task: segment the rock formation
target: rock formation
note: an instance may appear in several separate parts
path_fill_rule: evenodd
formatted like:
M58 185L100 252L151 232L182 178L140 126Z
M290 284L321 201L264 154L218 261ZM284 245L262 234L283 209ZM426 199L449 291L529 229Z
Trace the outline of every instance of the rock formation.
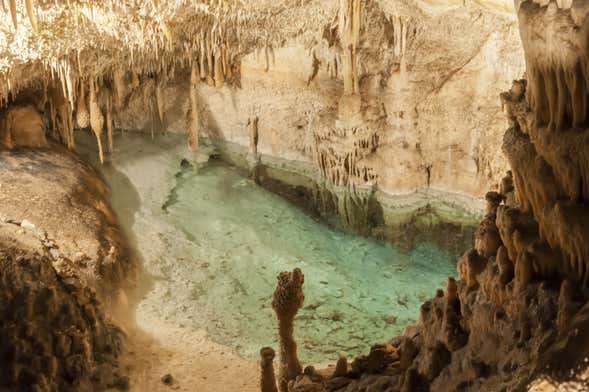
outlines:
M303 304L304 298L302 287L304 281L304 277L299 268L295 268L292 272L282 272L278 277L278 284L273 296L272 306L276 314L278 322L278 329L280 353L279 387L281 392L287 392L289 382L293 380L298 374L302 373L302 367L297 356L297 346L294 337L294 321L296 314Z
M56 144L52 142L44 149L21 148L15 151L0 150L0 178L2 178L0 189L0 219L29 222L50 237L59 251L59 256L68 262L56 266L58 273L81 280L83 286L89 286L98 292L100 299L116 297L118 288L132 283L134 265L126 239L109 204L109 191L104 181L96 171L79 157Z
M276 384L276 379L275 375L273 362L275 355L275 353L273 349L269 347L261 348L260 354L261 358L260 364L261 370L260 382L261 392L278 392Z

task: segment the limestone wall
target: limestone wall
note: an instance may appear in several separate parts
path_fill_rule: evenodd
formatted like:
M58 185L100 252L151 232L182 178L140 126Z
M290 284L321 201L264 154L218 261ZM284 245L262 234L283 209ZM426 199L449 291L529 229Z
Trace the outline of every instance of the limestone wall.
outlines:
M358 44L357 54L359 91L354 98L345 98L341 43L329 43L329 33L320 34L311 47L294 38L279 47L254 51L242 57L240 87L228 86L220 88L204 83L197 84L197 93L201 134L249 146L250 140L248 121L258 118L259 153L311 163L335 184L374 186L388 194L403 194L427 187L482 197L488 189L498 189L498 182L508 168L500 149L505 123L498 97L502 87L523 75L524 62L515 15L472 5L448 7L431 14L411 7L389 7L385 4L370 3L363 11L365 23ZM190 103L186 72L164 86L163 128L185 133ZM161 125L145 115L144 93L136 93L125 110L115 117L117 127L127 128L160 129Z

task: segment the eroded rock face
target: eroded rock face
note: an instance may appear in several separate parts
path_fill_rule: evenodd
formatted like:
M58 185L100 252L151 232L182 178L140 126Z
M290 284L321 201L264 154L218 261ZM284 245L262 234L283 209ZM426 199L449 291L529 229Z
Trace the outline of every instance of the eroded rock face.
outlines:
M2 321L0 325L0 356L2 363L0 374L0 390L61 391L86 391L110 387L124 388L129 382L117 369L117 359L122 347L122 332L108 322L94 292L81 284L77 278L60 275L53 266L59 262L54 256L54 242L34 229L31 223L0 223L0 317Z

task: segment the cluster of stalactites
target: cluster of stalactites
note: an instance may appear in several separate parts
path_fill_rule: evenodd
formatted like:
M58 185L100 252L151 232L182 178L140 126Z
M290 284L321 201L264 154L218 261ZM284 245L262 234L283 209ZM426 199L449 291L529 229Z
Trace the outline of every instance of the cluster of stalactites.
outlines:
M378 179L373 169L367 165L362 165L361 161L375 151L379 144L379 137L375 130L362 126L352 126L348 127L341 124L324 132L317 130L314 134L316 149L316 158L319 169L325 178L335 185L342 186L371 183Z
M403 16L397 15L391 15L389 18L389 22L392 27L392 30L389 38L390 40L394 55L397 57L402 57L406 52L409 36L409 30L410 22L409 18Z
M583 2L563 1L554 2L542 1L523 1L519 6L520 29L524 48L526 53L528 88L527 101L533 113L536 127L546 127L551 130L561 131L572 128L577 128L587 125L589 112L589 61L587 50L589 39L589 20L586 16L589 12L589 4Z
M560 2L523 1L519 6L520 29L527 60L527 83L518 80L509 92L501 96L511 127L505 135L503 148L512 168L518 204L523 214L532 215L537 225L536 231L550 251L527 248L517 254L524 262L532 265L534 273L543 276L556 274L589 284L589 245L586 240L589 231L585 223L589 217L586 203L589 198L589 137L587 132L589 109L589 64L588 60L589 2ZM512 232L514 244L527 244L522 229ZM510 249L510 258L514 257L516 245Z
M0 76L0 106L9 106L21 92L28 90L39 90L44 94L37 106L42 111L47 111L49 115L51 136L69 148L74 149L74 140L73 133L75 128L91 128L97 139L100 159L103 162L105 153L113 150L112 134L114 123L114 113L124 105L125 98L134 88L143 87L146 101L153 111L160 125L164 126L165 109L164 90L168 80L173 79L177 69L191 69L190 96L191 109L187 123L189 146L194 150L198 145L198 117L197 84L202 81L214 86L221 87L228 84L239 84L239 60L236 50L231 49L230 41L220 34L202 34L194 47L188 46L183 56L172 59L143 59L136 57L127 70L121 65L105 70L95 76L89 74L91 67L81 62L79 53L57 62L31 66L30 70L38 75L36 79L26 79L19 73ZM141 84L149 78L156 82L147 85L154 87L150 90ZM102 137L106 133L107 138L106 148L103 148Z
M363 184L373 182L377 179L377 175L371 167L361 164L361 160L369 155L377 148L379 138L375 131L365 137L354 141L354 146L350 149L346 148L338 151L326 144L324 147L318 137L316 140L317 146L317 163L322 174L326 178L334 184L340 186Z
M0 71L0 104L4 105L22 89L44 76L46 69L59 75L58 79L71 85L72 74L77 74L81 77L92 75L99 77L113 68L122 67L143 74L173 62L187 64L198 60L200 77L219 87L227 83L239 83L239 63L237 59L243 49L241 45L242 31L248 23L255 23L242 8L246 6L235 0L212 0L193 2L186 0L175 1L137 0L133 2L60 0L50 1L27 0L27 8L36 8L32 15L38 14L43 34L36 37L28 37L26 54L14 45L6 48L8 61ZM68 89L68 99L72 103L76 90ZM12 0L10 9L20 12L16 5L16 0ZM65 38L70 34L79 34L70 40ZM8 0L1 0L0 6L5 4ZM9 41L17 38L8 36ZM8 16L8 6L4 11ZM20 71L27 67L27 72Z

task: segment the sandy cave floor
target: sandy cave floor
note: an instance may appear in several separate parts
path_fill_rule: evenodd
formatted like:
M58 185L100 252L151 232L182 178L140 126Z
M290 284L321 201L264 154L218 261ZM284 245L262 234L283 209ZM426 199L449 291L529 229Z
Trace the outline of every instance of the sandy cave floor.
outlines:
M229 348L214 342L204 332L176 326L154 318L148 313L137 311L137 327L129 332L127 351L121 359L121 368L128 372L131 391L167 391L172 390L206 392L258 391L258 366L255 361L242 358ZM170 373L174 380L171 386L162 383L162 377Z

